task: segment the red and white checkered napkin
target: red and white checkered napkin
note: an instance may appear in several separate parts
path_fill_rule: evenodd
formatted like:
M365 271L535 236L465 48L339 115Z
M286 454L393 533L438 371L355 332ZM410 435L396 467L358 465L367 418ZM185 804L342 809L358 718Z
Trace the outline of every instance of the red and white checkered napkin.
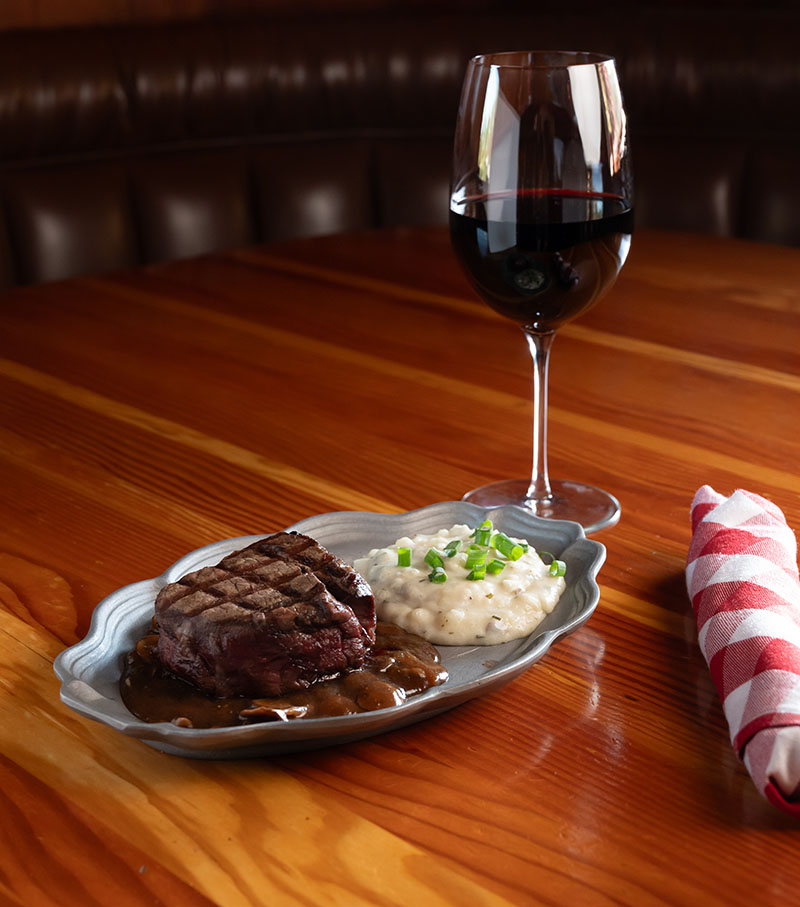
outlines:
M757 786L771 803L800 817L800 580L798 576L796 539L778 506L755 494L739 489L727 499L705 485L695 495L691 514L693 534L687 561L687 586L697 621L700 647L709 665L729 726L733 745Z

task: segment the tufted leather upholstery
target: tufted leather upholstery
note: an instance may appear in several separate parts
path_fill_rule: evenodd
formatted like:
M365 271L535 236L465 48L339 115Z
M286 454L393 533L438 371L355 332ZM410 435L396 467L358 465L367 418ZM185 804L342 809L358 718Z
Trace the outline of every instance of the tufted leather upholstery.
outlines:
M491 15L471 7L462 13L375 12L223 22L7 33L0 36L0 285L44 280L184 256L266 240L383 225L445 223L451 136L466 59L477 52L525 47L569 46L609 51L617 56L630 119L636 179L637 223L800 244L800 67L796 66L800 12L764 2L756 9L732 8L707 12L670 4L643 9L631 2L627 13L603 19L580 13L502 12L498 2Z

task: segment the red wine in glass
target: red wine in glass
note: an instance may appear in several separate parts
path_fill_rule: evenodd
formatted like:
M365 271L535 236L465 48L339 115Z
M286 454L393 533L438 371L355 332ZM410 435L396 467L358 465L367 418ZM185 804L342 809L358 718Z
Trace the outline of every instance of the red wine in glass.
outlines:
M450 211L450 229L453 248L473 287L489 306L518 324L526 335L534 366L534 411L533 464L531 480L502 480L467 493L464 499L486 506L522 505L540 516L578 521L589 532L614 524L620 516L617 498L591 485L549 478L547 467L547 375L550 347L556 330L592 307L612 286L626 258L633 226L632 188L624 111L613 59L598 54L555 52L523 52L475 57L470 63L465 80L456 132Z
M465 213L450 212L450 228L452 245L473 286L491 307L528 330L549 333L588 310L613 283L625 259L633 227L633 210L625 199L617 196L550 190L532 190L517 193L514 206L501 206L499 213L503 220L489 220L487 213L493 201L489 196L477 197L464 206Z

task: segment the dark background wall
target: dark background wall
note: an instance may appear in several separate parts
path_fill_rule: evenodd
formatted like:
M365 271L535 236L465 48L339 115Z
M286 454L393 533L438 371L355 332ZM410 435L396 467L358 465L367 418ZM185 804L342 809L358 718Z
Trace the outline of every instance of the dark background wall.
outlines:
M461 80L469 56L493 50L558 48L606 51L617 57L629 118L634 163L637 224L800 245L800 4L795 0L609 3L489 0L19 0L0 7L0 286L191 255L271 239L374 227L445 223L450 150Z

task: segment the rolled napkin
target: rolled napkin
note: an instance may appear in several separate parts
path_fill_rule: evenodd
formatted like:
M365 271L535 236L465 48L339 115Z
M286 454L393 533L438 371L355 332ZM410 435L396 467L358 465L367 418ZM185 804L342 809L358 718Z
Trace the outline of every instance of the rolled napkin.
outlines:
M738 490L727 499L706 485L697 490L692 506L692 537L686 567L687 587L698 625L698 641L720 694L733 745L757 787L770 802L793 815L800 816L800 580L798 576L796 539L778 506L749 491Z

